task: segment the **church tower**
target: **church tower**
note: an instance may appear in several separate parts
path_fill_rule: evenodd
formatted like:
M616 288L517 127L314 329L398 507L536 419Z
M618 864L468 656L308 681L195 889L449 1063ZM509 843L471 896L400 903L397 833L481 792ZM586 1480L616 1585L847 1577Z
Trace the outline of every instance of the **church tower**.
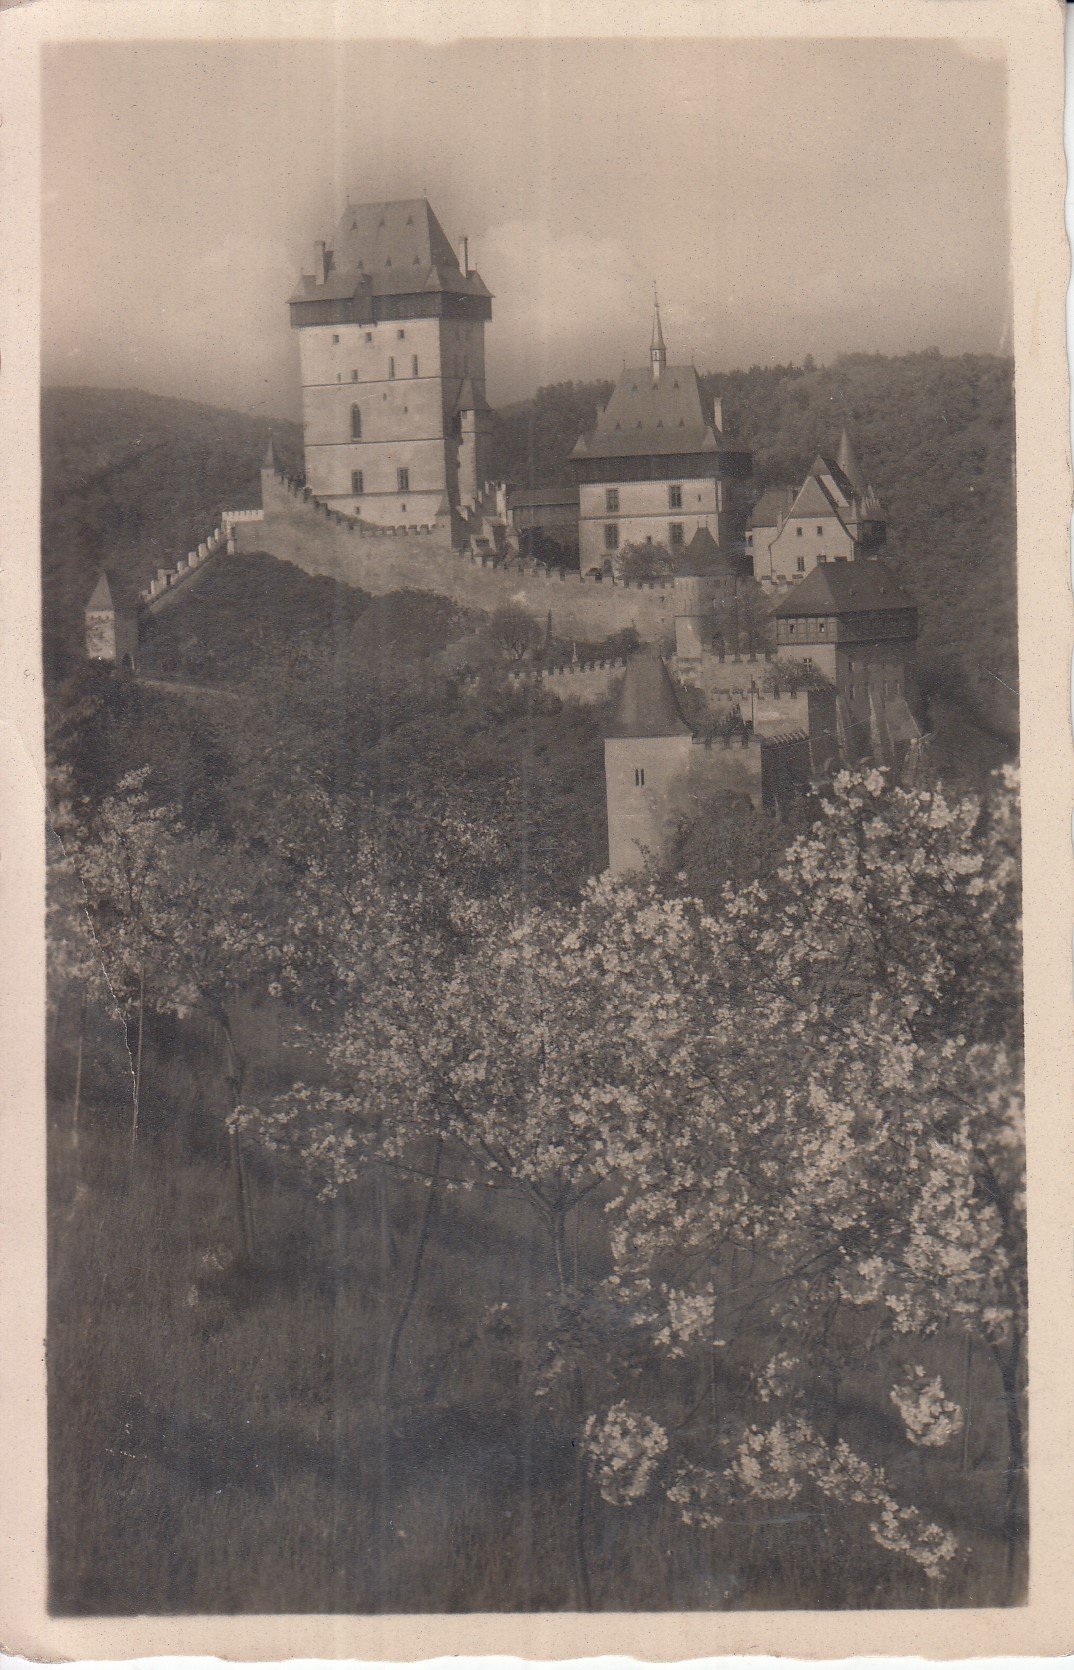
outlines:
M290 300L291 324L299 331L306 482L314 494L335 508L381 526L398 527L435 523L457 526L458 513L474 500L485 477L486 420L484 326L491 317L491 295L464 253L461 263L425 198L346 207L331 243L316 243L311 272L304 274Z

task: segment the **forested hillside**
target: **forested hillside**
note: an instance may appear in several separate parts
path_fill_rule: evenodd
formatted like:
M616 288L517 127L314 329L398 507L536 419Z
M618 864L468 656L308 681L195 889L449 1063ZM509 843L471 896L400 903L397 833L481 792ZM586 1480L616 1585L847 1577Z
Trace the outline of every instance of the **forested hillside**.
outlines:
M888 555L919 600L921 678L947 756L952 736L971 725L984 766L1017 744L1017 686L1012 363L994 356L924 353L896 358L851 354L826 367L777 366L701 377L706 397L723 396L726 426L753 449L757 487L800 479L818 450L835 450L843 423L850 425L862 463L890 511ZM259 462L271 433L282 463L301 468L301 428L135 391L54 388L43 401L43 536L46 666L55 676L80 654L82 608L102 565L142 586L159 566L168 565L208 533L221 509L257 504ZM611 390L608 382L556 384L496 415L489 473L523 485L565 478L569 452Z
M800 481L818 450L834 452L844 423L850 427L863 466L890 512L888 555L917 597L920 609L920 659L927 690L937 691L1009 746L1017 732L1013 365L1010 360L977 354L950 358L930 351L895 358L860 354L841 356L832 366L780 366L701 376L706 399L723 396L725 425L754 452L757 487ZM566 479L568 453L611 390L609 382L557 384L497 414L492 472L525 485Z
M208 406L123 389L55 388L42 392L42 532L44 641L47 672L55 676L80 652L82 611L100 569L104 566L137 590L146 584L159 566L169 566L210 533L221 510L258 504L258 469L271 433L282 461L298 468L301 452L300 426L254 418Z

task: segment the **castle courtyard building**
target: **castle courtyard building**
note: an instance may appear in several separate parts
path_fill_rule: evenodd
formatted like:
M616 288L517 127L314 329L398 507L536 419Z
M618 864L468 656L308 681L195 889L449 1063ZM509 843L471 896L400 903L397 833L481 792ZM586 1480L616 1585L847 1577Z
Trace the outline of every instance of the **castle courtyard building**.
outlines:
M863 474L848 433L844 428L836 460L818 454L800 487L769 487L751 513L746 527L746 550L759 584L771 586L798 582L820 563L854 559L875 553L885 541L886 515L875 490Z
M914 663L918 625L916 607L884 562L874 558L848 562L827 562L820 564L774 608L777 656L780 662L794 661L824 678L836 691L843 756L848 762L869 752L882 763L895 763L900 750L920 735L914 712Z
M659 311L656 307L649 366L624 369L592 432L578 440L569 460L579 492L579 543L581 572L617 570L618 554L629 545L663 545L677 558L700 528L707 529L722 549L742 540L745 520L744 486L752 474L752 455L723 434L718 401L711 418L706 416L697 372L692 365L668 364Z
M306 482L312 493L333 508L379 526L453 525L476 502L484 482L488 407L485 394L484 326L491 317L491 295L477 272L469 268L465 244L460 262L426 199L348 205L330 242L316 244L311 272L304 274L290 300L291 324L299 332Z

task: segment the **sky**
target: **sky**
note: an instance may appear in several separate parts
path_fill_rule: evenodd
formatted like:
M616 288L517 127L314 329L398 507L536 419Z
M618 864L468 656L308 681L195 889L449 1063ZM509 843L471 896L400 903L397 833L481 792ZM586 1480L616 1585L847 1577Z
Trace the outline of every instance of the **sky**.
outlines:
M486 340L491 404L520 400L551 381L608 377L646 357L656 283L670 356L714 371L857 351L1009 351L1004 63L985 48L970 54L946 42L479 41L475 42L94 43L48 48L43 75L43 369L46 383L138 387L269 416L299 416L298 359L285 302L318 237L329 238L344 203L426 195L451 241L469 236L470 256L496 298Z

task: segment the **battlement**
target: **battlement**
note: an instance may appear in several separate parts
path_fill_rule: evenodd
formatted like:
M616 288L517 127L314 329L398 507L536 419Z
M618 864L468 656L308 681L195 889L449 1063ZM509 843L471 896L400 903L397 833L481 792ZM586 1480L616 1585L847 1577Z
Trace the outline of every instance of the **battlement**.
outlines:
M407 588L443 595L465 607L488 613L505 606L520 607L544 623L551 612L554 631L561 636L596 639L632 627L644 641L655 642L674 631L674 584L670 581L626 582L573 570L547 568L533 559L459 538L462 530L447 512L435 521L394 527L375 526L320 499L302 481L268 465L261 472L264 517L254 530L236 526L237 549L267 552L312 574L322 574L377 595Z

